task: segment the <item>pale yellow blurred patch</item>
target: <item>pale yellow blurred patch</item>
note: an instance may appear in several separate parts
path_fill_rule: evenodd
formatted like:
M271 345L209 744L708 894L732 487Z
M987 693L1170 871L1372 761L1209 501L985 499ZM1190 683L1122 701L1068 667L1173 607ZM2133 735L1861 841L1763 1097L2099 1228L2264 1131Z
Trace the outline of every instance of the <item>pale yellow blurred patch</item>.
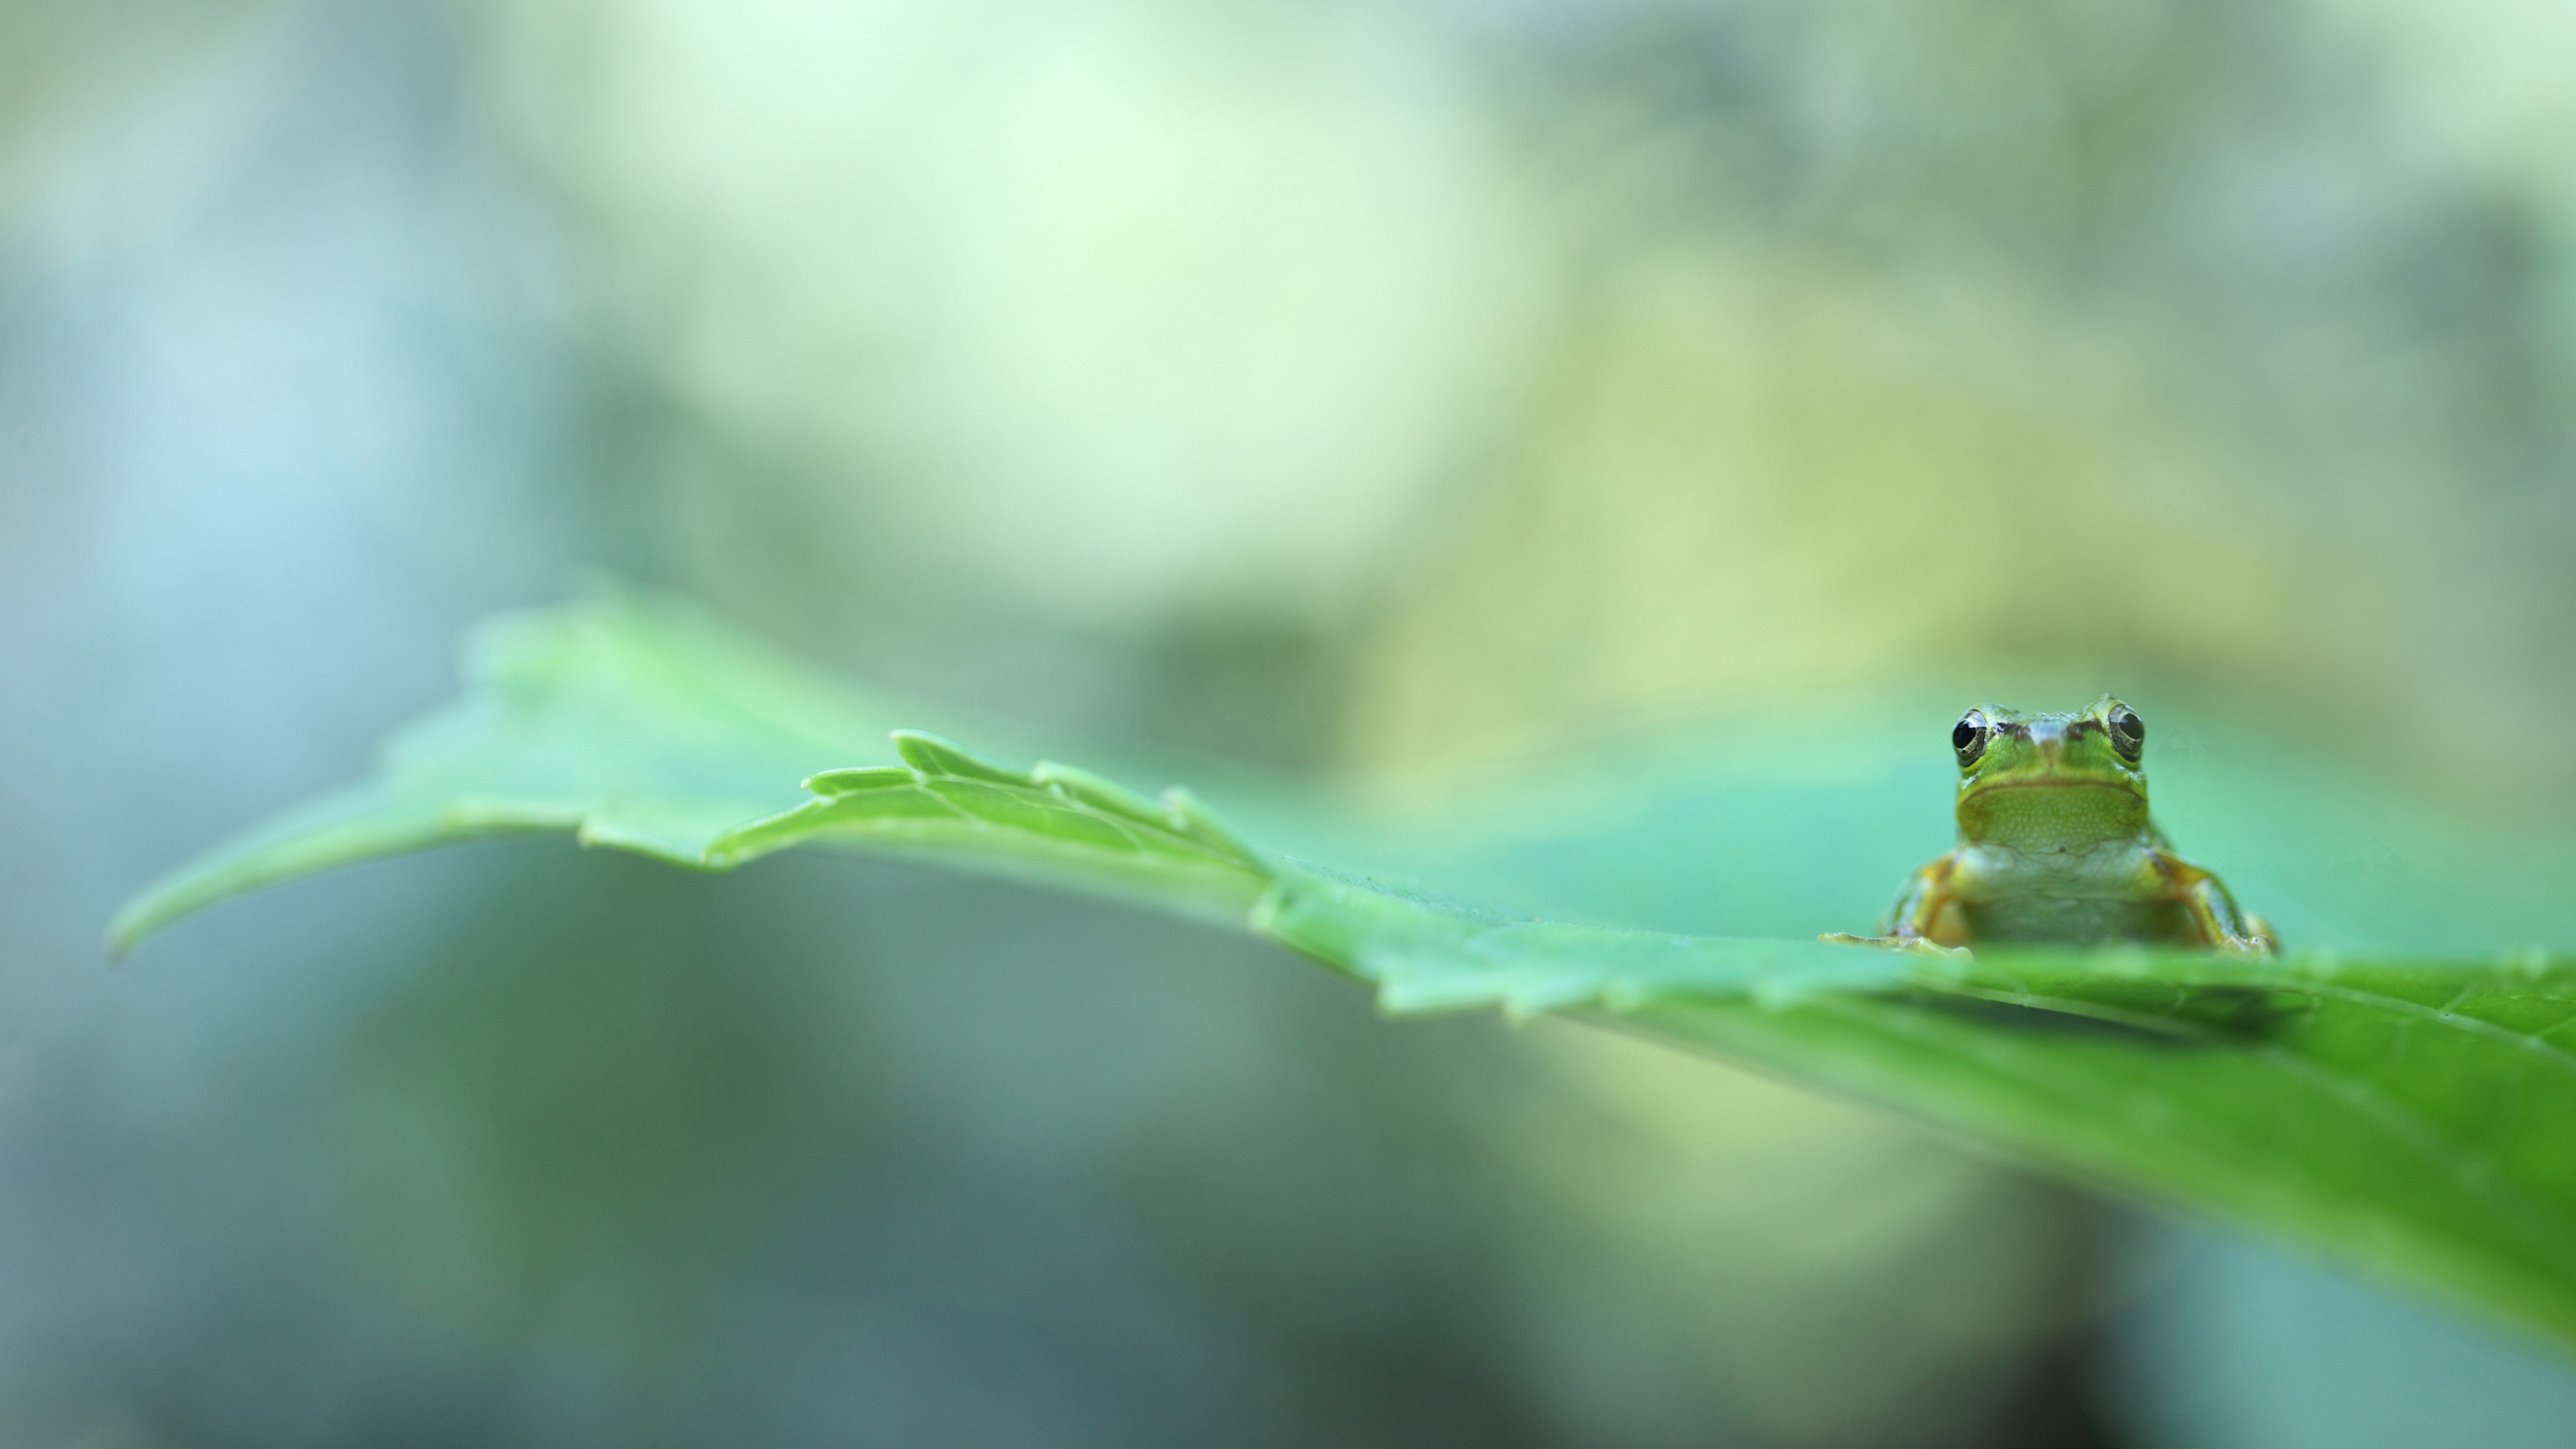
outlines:
M1258 599L1264 608L1334 612L1369 575L1423 493L1481 439L1530 305L1531 230L1450 64L1387 11L1117 4L591 3L493 5L489 33L516 132L585 206L610 272L601 299L673 389L733 430L809 448L828 483L809 504L819 529L916 536L918 547L1002 597L1073 618L1127 622L1182 603Z
M1351 702L1351 753L1365 768L1412 777L1543 752L1622 718L1738 714L1787 699L1951 684L1973 701L1995 680L2106 666L2297 696L2330 693L2376 673L2384 595L2290 518L2248 505L2247 464L2159 404L2120 353L1997 292L1962 283L1921 289L1793 254L1713 243L1669 249L1606 276L1582 304L1500 473L1410 565L1368 642Z

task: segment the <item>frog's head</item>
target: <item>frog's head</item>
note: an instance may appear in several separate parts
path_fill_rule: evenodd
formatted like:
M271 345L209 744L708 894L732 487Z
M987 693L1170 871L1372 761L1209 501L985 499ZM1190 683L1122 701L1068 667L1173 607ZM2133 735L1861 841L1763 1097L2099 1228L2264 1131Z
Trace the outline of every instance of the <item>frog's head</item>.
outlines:
M2089 842L2135 834L2147 825L2147 784L2141 765L2145 727L2137 713L2107 694L2085 711L2065 714L2027 714L1986 704L1963 713L1952 731L1952 742L1961 771L1956 810L1963 838L2031 848L2078 848Z

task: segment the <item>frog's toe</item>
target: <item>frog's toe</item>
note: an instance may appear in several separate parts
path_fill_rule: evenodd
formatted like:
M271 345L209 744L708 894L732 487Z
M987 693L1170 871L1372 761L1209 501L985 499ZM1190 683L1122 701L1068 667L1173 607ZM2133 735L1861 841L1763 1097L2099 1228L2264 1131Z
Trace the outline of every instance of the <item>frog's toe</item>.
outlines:
M2253 959L2269 959L2278 953L2277 943L2267 935L2249 935L2244 937L2226 937L2205 948L2216 955Z
M1879 949L1946 958L1966 958L1972 955L1969 948L1945 946L1918 935L1898 935L1864 936L1841 932L1821 933L1817 939L1828 943L1857 945Z
M2248 913L2246 917L2248 941L2254 953L2264 955L2278 954L2282 948L2278 935L2265 918L2258 914Z

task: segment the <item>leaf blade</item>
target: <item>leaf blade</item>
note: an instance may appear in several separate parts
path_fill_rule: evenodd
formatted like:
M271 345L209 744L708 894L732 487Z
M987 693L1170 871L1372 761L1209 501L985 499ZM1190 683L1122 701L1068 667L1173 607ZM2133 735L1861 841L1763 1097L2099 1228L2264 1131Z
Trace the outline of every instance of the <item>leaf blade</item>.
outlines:
M877 851L1093 890L1261 933L1371 985L1389 1014L1485 1009L1567 1013L1763 1067L1811 1086L1883 1105L2104 1188L2213 1213L2403 1277L2576 1343L2576 964L2540 955L2441 963L2308 955L2267 962L2129 950L1988 952L1969 959L1934 959L1798 941L1676 935L1536 919L1275 856L1242 839L1184 790L1154 801L1070 766L1017 770L920 731L888 731L890 712L730 638L681 610L616 598L498 621L474 638L465 699L397 735L372 780L293 811L184 867L129 903L111 928L119 948L215 901L333 867L483 835L544 829L700 869L726 869L799 844Z

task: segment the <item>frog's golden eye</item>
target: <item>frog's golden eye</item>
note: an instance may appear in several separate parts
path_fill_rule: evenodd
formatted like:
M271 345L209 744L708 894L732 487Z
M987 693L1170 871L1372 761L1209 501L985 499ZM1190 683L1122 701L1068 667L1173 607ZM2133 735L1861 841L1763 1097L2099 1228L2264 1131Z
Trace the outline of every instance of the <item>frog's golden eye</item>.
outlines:
M2115 748L2123 757L2135 761L2141 753L2145 732L2143 721L2135 712L2124 706L2113 708L2108 717L2111 737Z
M1980 711L1972 710L1964 715L1953 728L1952 741L1960 765L1964 767L1975 762L1985 750L1992 728Z

